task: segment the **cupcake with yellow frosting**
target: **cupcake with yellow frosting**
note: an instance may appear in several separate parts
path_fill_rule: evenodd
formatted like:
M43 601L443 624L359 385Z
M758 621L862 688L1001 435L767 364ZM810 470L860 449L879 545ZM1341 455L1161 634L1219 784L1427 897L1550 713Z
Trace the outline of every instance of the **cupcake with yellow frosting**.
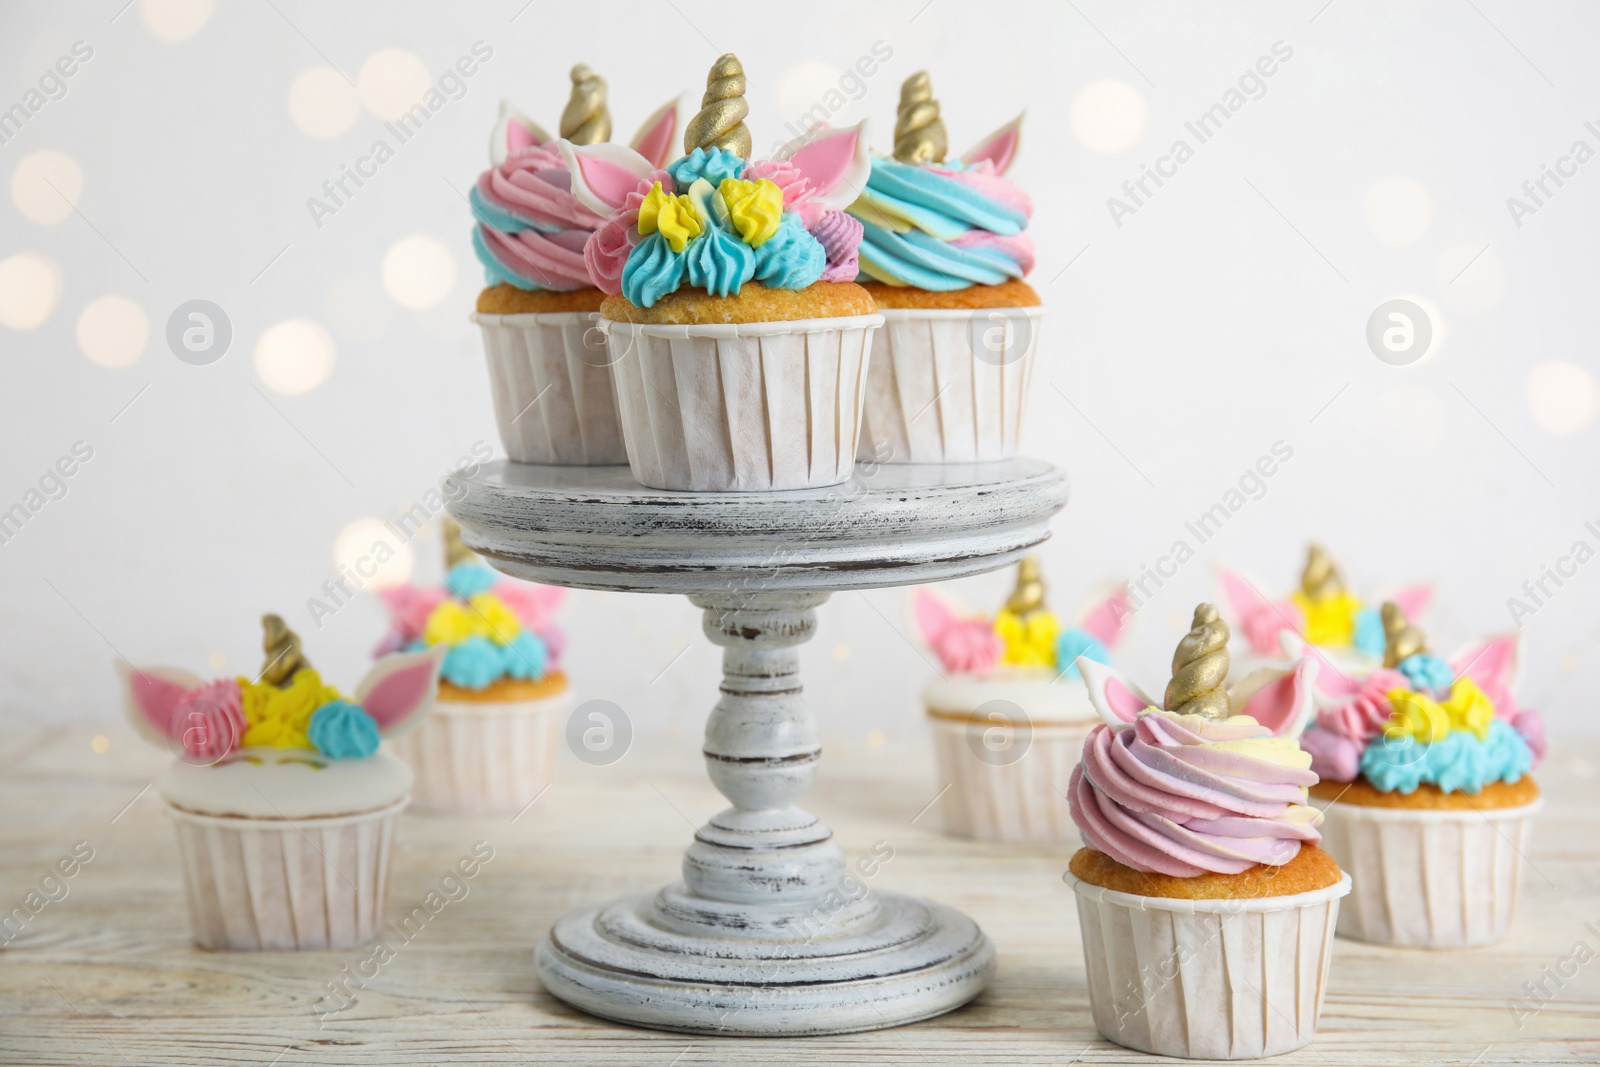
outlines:
M117 662L126 715L143 738L168 748L177 758L155 786L177 831L191 925L196 943L213 950L347 949L370 940L382 924L394 827L411 794L412 772L378 746L415 728L433 706L441 653L432 650L383 656L348 697L326 682L304 657L299 639L276 614L263 616L265 663L258 677L206 681L175 667L136 668Z
M1101 1035L1123 1046L1160 1055L1197 1059L1243 1059L1279 1055L1311 1042L1325 991L1340 901L1352 881L1319 845L1319 812L1306 801L1318 778L1297 739L1312 711L1316 660L1260 671L1227 690L1229 628L1209 603L1195 609L1191 630L1178 644L1163 699L1148 696L1119 671L1086 658L1077 661L1102 723L1089 734L1068 790L1072 815L1085 846L1072 857L1065 879L1076 894L1092 1016Z
M592 209L610 216L585 245L591 280L609 295L600 306L630 465L641 484L662 489L729 491L800 489L837 484L851 476L856 452L861 400L873 332L882 321L870 296L854 282L861 226L844 211L865 181L868 167L863 128L818 131L790 142L770 160L752 160L743 67L727 54L712 66L701 111L686 125L683 156L658 170L639 154L614 145L562 146L577 196Z
M1098 720L1075 660L1081 656L1108 663L1133 611L1121 589L1093 604L1076 625L1067 625L1048 607L1038 559L1028 558L1019 563L1015 589L994 618L962 616L926 587L915 590L913 601L918 629L939 661L941 674L924 688L923 699L935 746L941 792L939 801L946 831L956 836L988 840L1054 842L1075 837L1063 789L1078 760L1085 736Z
M878 355L870 369L860 455L890 462L962 462L1001 459L1016 454L1028 402L1043 308L1039 296L1024 279L1034 266L1033 242L1026 230L1033 210L1030 197L1006 177L1019 143L1021 117L992 133L959 159L947 159L947 135L927 72L919 70L902 85L892 156L873 155L869 180L850 210L864 228L859 256L862 282L886 318Z
M1505 937L1512 919L1533 820L1543 803L1530 773L1547 750L1541 718L1533 709L1519 707L1513 694L1518 638L1504 635L1468 646L1448 661L1430 652L1423 634L1392 601L1381 608L1388 641L1383 666L1367 675L1359 694L1343 704L1323 707L1303 740L1321 780L1311 793L1324 812L1327 847L1356 878L1356 889L1339 923L1340 935L1386 944L1446 948L1485 944Z
M604 220L573 195L571 178L553 137L505 101L490 142L490 166L476 182L469 196L474 218L473 245L489 283L479 296L473 320L482 328L497 422L505 449L513 461L546 464L612 464L626 461L603 339L591 329L605 293L591 283L584 258L585 242ZM571 94L560 120L559 137L581 144L605 143L612 135L606 82L585 64L571 68ZM633 147L656 164L665 158L679 127L676 99L649 117L633 140Z
M482 563L461 541L459 526L449 518L442 520L446 573L441 587L398 587L380 593L391 613L391 629L378 649L437 650L443 654L436 712L417 730L389 746L415 773L414 801L418 808L435 811L519 811L553 782L565 714L569 703L568 684L558 662L565 641L553 618L566 590L508 579Z

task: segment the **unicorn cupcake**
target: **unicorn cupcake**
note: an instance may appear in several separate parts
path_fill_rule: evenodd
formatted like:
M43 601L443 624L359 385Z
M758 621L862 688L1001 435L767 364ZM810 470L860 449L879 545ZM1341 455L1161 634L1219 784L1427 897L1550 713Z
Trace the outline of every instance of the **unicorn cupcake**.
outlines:
M415 728L433 706L441 650L397 654L380 658L348 698L324 681L302 653L299 639L276 614L262 618L266 660L259 677L206 681L178 668L117 666L127 718L145 739L168 748L178 759L155 784L178 834L188 908L195 941L208 949L267 950L349 948L371 940L383 919L394 824L408 802L413 775L401 761L379 750L380 739L394 739Z
M1383 665L1366 676L1358 694L1342 704L1323 707L1302 741L1321 780L1311 794L1324 809L1327 847L1356 878L1356 891L1339 922L1339 934L1378 943L1439 948L1484 944L1504 937L1511 922L1533 818L1543 804L1530 773L1547 751L1541 717L1532 709L1519 707L1514 695L1518 637L1502 636L1469 645L1447 661L1430 652L1423 634L1392 601L1381 607L1387 642Z
M922 695L933 734L941 785L949 785L939 798L945 829L956 836L1005 841L1065 841L1074 836L1062 789L1078 759L1084 737L1098 720L1075 662L1081 656L1108 663L1132 612L1122 590L1093 605L1076 626L1065 627L1045 603L1045 588L1037 559L1027 558L1018 566L1016 587L994 619L963 617L927 588L917 588L912 599L920 634L939 660L943 675L929 684Z
M709 74L701 109L685 127L684 155L661 169L640 153L619 145L560 143L577 198L606 222L595 230L583 249L592 283L609 294L601 305L599 326L607 338L627 454L635 479L656 489L753 492L838 485L853 473L871 339L882 320L871 297L855 282L861 225L844 211L865 183L869 166L863 127L818 130L787 143L771 160L752 159L744 67L731 53L718 58Z
M919 71L902 84L892 156L873 155L868 183L849 210L863 225L860 280L886 318L878 355L871 363L860 452L863 459L907 463L994 460L1016 454L1026 411L1043 308L1039 296L1023 279L1035 266L1032 239L1026 231L1032 211L1031 199L1005 176L1018 148L1021 117L995 131L956 161L947 159L947 135L927 72Z
M569 704L568 681L558 665L565 639L553 618L567 591L506 578L485 565L461 540L459 525L447 517L441 521L446 573L442 587L401 587L380 592L391 615L391 628L376 652L435 649L443 654L437 708L419 729L391 743L391 750L416 773L415 802L418 808L436 811L520 810L553 782L564 717Z
M590 282L584 258L584 244L604 220L574 195L570 176L553 137L505 101L490 140L490 168L479 177L469 196L475 222L472 243L486 274L487 287L479 295L473 320L482 327L497 421L505 450L513 461L549 464L612 464L626 461L603 339L590 329L605 294ZM606 82L585 64L571 68L571 96L560 118L559 137L575 144L602 144L612 134ZM647 119L633 140L633 148L656 166L665 159L680 128L676 98Z
M1160 1055L1199 1059L1261 1058L1299 1049L1312 1040L1325 990L1339 905L1352 880L1318 844L1320 813L1306 801L1318 778L1297 739L1311 714L1318 661L1310 657L1253 673L1227 690L1229 628L1211 604L1200 604L1176 651L1163 699L1148 696L1122 673L1086 657L1077 661L1101 722L1088 737L1069 789L1072 816L1085 846L1073 856L1065 879L1076 894L1093 1019L1102 1037L1127 1047Z
M1340 568L1324 547L1310 543L1298 590L1280 600L1269 599L1254 581L1238 571L1220 570L1223 596L1236 625L1249 647L1234 663L1240 676L1275 662L1311 654L1323 664L1318 676L1319 705L1347 703L1360 689L1364 678L1384 661L1385 633L1378 605L1349 592ZM1424 612L1432 599L1432 586L1417 584L1397 589L1384 598L1399 605L1406 615L1416 617Z

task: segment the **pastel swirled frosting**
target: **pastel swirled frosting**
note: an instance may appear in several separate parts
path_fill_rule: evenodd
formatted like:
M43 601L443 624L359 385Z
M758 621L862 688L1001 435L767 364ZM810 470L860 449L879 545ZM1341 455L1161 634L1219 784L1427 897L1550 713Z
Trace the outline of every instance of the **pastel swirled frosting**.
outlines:
M1280 866L1294 859L1303 844L1318 843L1321 814L1305 803L1309 786L1317 782L1310 758L1291 737L1280 737L1244 714L1216 720L1148 707L1126 728L1097 727L1085 741L1082 760L1070 779L1069 796L1072 817L1087 845L1136 870L1187 878L1206 873L1237 874L1260 864Z
M980 284L994 285L1026 276L1034 266L1033 242L1025 231L1033 210L1030 198L986 161L969 166L957 163L914 165L875 155L866 189L849 210L862 224L864 230L859 251L860 279L938 291L954 290Z
M555 144L546 144L514 150L504 162L482 173L468 196L476 222L472 241L489 285L508 284L520 289L567 291L593 287L584 260L584 245L605 220L586 206L571 192L571 176Z

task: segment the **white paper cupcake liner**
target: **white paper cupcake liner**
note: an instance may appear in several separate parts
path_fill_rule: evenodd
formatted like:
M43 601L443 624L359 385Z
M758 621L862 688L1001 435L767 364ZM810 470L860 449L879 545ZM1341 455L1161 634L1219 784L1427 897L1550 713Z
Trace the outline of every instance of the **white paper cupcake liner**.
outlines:
M884 309L885 324L869 374L858 459L895 463L934 463L988 461L1012 457L1018 450L1034 368L1043 307L983 309Z
M1349 874L1327 889L1282 897L1238 900L1194 900L1132 895L1089 885L1068 872L1063 878L1076 892L1092 1014L1098 1031L1110 1041L1142 1052L1193 1059L1253 1059L1285 1053L1305 1046L1313 1039L1326 988L1340 899L1351 889Z
M439 701L418 728L387 742L392 753L406 763L416 775L412 793L414 808L433 811L518 811L538 796L554 779L568 697L564 693L543 699L498 703Z
M1322 846L1355 881L1355 890L1339 918L1339 935L1386 945L1438 948L1458 948L1492 943L1506 936L1514 913L1523 856L1528 850L1533 817L1542 807L1542 800L1522 807L1485 810L1412 810L1337 803L1323 804Z
M1008 842L1079 842L1079 833L1072 822L1066 792L1072 771L1080 760L1083 742L1096 723L1047 724L1033 723L1026 752L1013 763L990 762L976 754L972 732L985 730L984 724L930 714L928 719L933 735L940 784L949 786L939 799L946 832L959 837Z
M202 815L167 804L166 809L176 828L184 871L185 892L194 938L201 947L216 950L348 949L372 941L383 920L394 828L407 799L382 809L357 815L287 820Z
M506 454L515 462L562 465L600 465L626 462L605 341L595 328L599 316L590 312L503 314L475 314L471 317L482 329L497 423Z
M861 401L874 333L883 320L879 314L838 318L740 324L648 325L601 319L611 350L612 368L629 460L635 479L652 488L705 491L768 491L821 487L841 483L852 475L860 424Z

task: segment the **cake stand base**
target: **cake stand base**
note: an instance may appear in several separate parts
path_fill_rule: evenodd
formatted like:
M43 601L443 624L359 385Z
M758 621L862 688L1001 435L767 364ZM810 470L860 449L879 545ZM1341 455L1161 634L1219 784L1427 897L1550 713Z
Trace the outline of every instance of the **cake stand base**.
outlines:
M537 976L551 994L593 1015L657 1029L720 1036L804 1036L872 1030L918 1021L953 1010L979 994L994 969L994 949L973 921L949 907L894 893L874 894L876 918L867 929L843 931L837 937L758 940L733 935L745 917L762 926L769 908L744 917L734 908L721 916L727 937L672 926L687 892L681 883L655 894L640 895L573 912L559 920L536 949Z

